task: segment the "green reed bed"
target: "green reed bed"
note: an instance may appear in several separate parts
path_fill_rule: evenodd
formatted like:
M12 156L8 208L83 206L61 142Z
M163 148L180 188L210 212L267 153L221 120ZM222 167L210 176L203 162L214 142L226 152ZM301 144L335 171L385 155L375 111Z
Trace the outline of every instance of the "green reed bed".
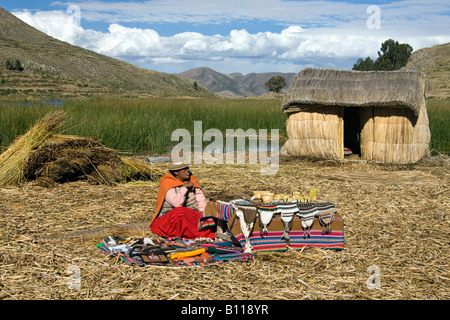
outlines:
M434 155L438 153L443 153L450 154L450 99L440 100L442 99L429 99L427 102L427 107L431 134L430 149Z
M150 98L146 99L130 98L97 97L86 99L68 99L62 106L52 105L50 101L31 100L4 100L0 101L0 148L5 149L18 136L28 131L31 126L51 111L61 109L67 112L67 120L62 130L64 134L71 134L86 137L100 138L105 146L130 154L143 153L162 154L170 152L172 146L176 145L179 141L171 141L171 133L178 128L184 128L194 135L194 121L201 121L203 133L210 128L219 129L225 137L226 129L256 129L266 129L270 135L270 129L278 129L281 137L280 147L286 136L286 115L280 112L280 99L198 99ZM450 121L450 100L428 99L427 104L431 134L430 148L433 154L450 152L450 132L448 128ZM204 146L210 143L205 141Z
M44 103L22 104L18 102L14 104L3 104L0 108L0 146L6 148L15 137L26 132L30 127L47 113L56 109L67 111L67 119L62 133L88 137L100 138L105 146L127 153L157 153L161 154L170 152L170 147L176 145L179 141L171 141L172 132L177 129L184 128L194 135L194 121L202 121L202 133L210 128L218 129L225 135L226 129L264 129L279 129L280 135L285 137L285 128L286 116L280 110L280 100L274 99L196 99L154 98L150 99L97 97L97 98L66 100L63 106L52 106Z

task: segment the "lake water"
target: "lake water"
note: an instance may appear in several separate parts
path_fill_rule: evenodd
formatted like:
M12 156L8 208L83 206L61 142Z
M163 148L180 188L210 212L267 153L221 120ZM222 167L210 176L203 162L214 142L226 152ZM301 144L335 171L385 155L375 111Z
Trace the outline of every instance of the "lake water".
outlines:
M2 102L0 103L4 105L23 106L62 106L64 103L64 101L59 99L42 99L41 102Z

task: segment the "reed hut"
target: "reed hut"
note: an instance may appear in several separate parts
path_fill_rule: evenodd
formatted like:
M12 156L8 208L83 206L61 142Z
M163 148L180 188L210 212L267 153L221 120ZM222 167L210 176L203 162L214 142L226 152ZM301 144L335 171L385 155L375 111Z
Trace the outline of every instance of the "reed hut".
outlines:
M340 160L344 160L344 150L351 150L351 153L359 155L361 159L384 163L414 163L429 153L430 132L425 100L425 76L417 71L356 71L307 68L298 73L282 101L281 110L288 114L287 127L288 139L282 149L283 154Z

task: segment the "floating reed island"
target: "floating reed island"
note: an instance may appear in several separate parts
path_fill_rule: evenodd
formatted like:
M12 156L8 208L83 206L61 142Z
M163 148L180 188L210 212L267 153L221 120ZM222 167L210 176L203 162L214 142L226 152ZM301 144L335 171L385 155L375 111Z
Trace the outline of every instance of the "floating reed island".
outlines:
M57 111L47 115L35 125L25 134L15 139L4 153L0 155L0 186L11 185L19 185L25 182L33 181L37 184L43 186L49 186L59 183L82 180L97 184L111 184L134 180L158 180L162 172L149 166L144 162L136 159L119 156L115 150L103 146L98 139L56 134L55 131L63 125L66 116L65 112Z
M281 110L288 114L287 129L288 139L282 149L283 154L338 160L343 160L346 151L356 154L363 160L369 160L382 163L415 163L429 154L430 131L425 100L425 76L421 73L413 71L356 71L306 68L297 75L282 101Z

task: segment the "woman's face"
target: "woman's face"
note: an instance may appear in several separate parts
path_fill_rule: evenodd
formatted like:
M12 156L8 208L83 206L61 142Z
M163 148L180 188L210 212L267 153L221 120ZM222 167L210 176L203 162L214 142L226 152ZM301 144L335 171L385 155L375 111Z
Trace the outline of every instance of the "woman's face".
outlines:
M190 176L191 174L189 168L185 168L187 169L178 170L180 171L175 172L176 178L182 181L188 181L190 180Z

